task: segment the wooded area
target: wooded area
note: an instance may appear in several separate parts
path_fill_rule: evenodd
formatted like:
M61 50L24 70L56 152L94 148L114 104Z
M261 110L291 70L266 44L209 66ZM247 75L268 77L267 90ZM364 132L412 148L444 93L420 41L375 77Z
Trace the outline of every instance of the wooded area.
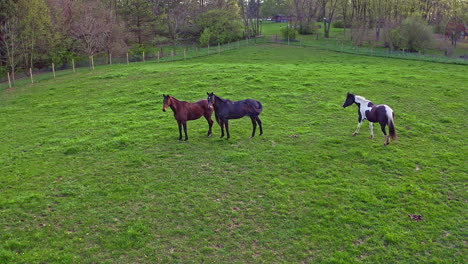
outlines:
M124 56L127 52L140 54L147 49L165 45L194 44L204 46L230 42L240 39L253 37L261 34L261 20L277 14L284 14L290 16L294 27L302 34L314 34L319 24L323 27L324 36L328 37L330 27L334 22L351 31L351 39L357 45L361 45L365 40L370 30L375 31L375 41L391 42L392 35L407 17L414 17L432 27L433 31L444 34L449 21L467 21L468 6L465 0L74 0L73 0L0 0L0 73L12 72L13 78L15 72L43 68L54 63L57 67L74 59L105 53L114 56ZM454 37L459 37L458 32L453 32Z

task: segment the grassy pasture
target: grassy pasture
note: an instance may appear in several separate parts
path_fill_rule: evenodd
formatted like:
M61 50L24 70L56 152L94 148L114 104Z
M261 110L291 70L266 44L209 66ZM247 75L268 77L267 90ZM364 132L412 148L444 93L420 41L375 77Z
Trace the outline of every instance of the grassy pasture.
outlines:
M139 63L98 67L94 72L83 72L0 92L0 215L0 263L188 263L211 262L235 263L280 262L367 263L466 263L466 207L467 101L466 66L347 55L308 48L262 45L226 52L219 55L171 63ZM207 126L205 119L188 122L189 142L178 142L177 126L171 112L162 112L162 94L169 94L181 100L193 101L203 98L211 91L220 96L234 100L252 98L263 102L264 135L250 140L251 124L248 118L230 121L231 140L219 139L219 126L215 123L212 138L206 138ZM364 96L376 103L386 103L394 109L398 140L384 148L382 134L375 125L376 140L370 140L367 122L361 129L360 135L352 138L358 120L355 106L344 110L341 106L348 91ZM407 214L422 215L423 221L413 221Z

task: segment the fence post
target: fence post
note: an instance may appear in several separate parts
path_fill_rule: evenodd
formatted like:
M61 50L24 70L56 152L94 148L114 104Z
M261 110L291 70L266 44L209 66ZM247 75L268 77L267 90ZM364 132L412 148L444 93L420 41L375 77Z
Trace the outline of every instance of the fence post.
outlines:
M186 60L186 48L184 48L184 60Z
M208 43L208 56L210 54L209 51L210 51L210 47Z
M10 90L12 88L11 84L10 73L9 71L7 74L9 86Z
M56 77L55 70L55 66L53 62L52 64L53 76L55 79Z
M72 60L72 65L73 73L75 73L75 63L73 58Z
M218 43L218 54L220 54L220 43Z
M127 51L126 56L127 65L129 65L129 56Z
M32 68L29 69L30 71L31 84L33 84L34 83L33 78L32 72Z
M157 56L157 61L159 64L160 60L160 52L158 49Z
M112 65L112 55L113 54L109 53L109 64Z
M145 54L144 50L142 54L143 62L145 62Z
M287 43L288 47L290 45L290 41L289 34L288 35L288 45Z

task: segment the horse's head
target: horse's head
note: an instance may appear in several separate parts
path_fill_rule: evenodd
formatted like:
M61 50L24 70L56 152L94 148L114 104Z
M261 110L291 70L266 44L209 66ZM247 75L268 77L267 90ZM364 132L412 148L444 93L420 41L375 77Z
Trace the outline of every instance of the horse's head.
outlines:
M208 104L208 108L213 109L214 107L215 101L215 97L216 97L212 91L212 93L208 93L207 91L208 99L207 97Z
M354 102L355 104L355 95L348 92L347 95L346 99L343 105L343 108L345 108L353 104Z
M163 109L162 109L165 113L167 108L168 107L169 107L171 103L171 96L169 95L164 95L163 93Z

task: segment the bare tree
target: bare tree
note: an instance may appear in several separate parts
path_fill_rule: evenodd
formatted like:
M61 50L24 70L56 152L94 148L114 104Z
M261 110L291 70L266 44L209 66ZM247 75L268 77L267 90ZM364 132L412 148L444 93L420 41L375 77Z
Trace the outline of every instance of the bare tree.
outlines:
M1 41L2 53L6 53L6 64L11 68L12 78L15 81L15 74L19 59L18 58L20 55L18 47L19 43L18 32L19 25L18 18L13 16L8 19L1 25L0 24L0 29L2 37Z
M331 24L335 16L335 12L336 12L339 0L319 0L320 10L321 17L324 23L324 34L325 38L329 38L329 35Z
M109 21L111 21L110 17L110 13L105 11L100 5L94 2L86 2L77 7L76 12L73 18L73 22L71 26L71 32L73 36L78 42L80 49L88 55L91 56L103 49L105 42L111 31L111 27Z

